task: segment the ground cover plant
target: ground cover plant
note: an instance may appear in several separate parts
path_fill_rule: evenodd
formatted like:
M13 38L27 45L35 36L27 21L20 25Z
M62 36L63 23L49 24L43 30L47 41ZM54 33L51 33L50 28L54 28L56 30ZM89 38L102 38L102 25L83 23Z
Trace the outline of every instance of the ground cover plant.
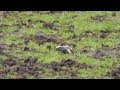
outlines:
M120 79L120 11L0 11L0 79ZM73 49L72 53L64 53L56 50L56 45L70 45Z

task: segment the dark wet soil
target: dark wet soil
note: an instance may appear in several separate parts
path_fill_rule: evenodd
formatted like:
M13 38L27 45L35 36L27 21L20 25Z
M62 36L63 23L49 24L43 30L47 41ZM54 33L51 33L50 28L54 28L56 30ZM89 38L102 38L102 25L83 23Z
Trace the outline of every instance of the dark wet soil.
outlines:
M119 59L120 55L120 46L119 46L112 48L108 46L100 48L99 48L95 50L90 50L87 48L82 50L81 53L84 53L89 54L87 55L97 59L101 59L105 57L113 57L111 56L118 57Z
M58 30L58 28L59 26L55 24L60 22L57 20L52 21L54 22L44 22L43 24L43 28L49 29L52 30Z
M33 37L37 42L37 43L42 44L44 44L46 42L50 42L57 43L57 38L53 35L49 36L51 35L47 35L42 33L39 33Z
M49 70L49 74L50 73L54 75L63 75L63 76L67 75L72 78L76 78L78 77L77 74L78 72L77 71L81 69L90 68L90 65L88 65L85 63L80 63L74 60L70 59L65 59L60 62L56 62L54 61L50 63L46 63L38 62L38 59L31 56L30 56L24 60L21 60L24 62L20 63L16 62L18 61L11 59L13 58L9 58L7 59L2 61L2 66L5 67L0 73L0 78L2 78L3 74L5 79L5 76L11 72L15 75L16 75L16 78L26 78L27 75L32 76L36 77L34 78L38 78L40 77L44 78L44 74L45 76L48 72L45 70ZM9 67L13 67L13 69L12 69ZM74 70L75 69L77 70Z
M49 22L47 22L43 24L43 27L49 29L53 29L54 24Z
M113 73L111 73L113 78L118 79L120 79L120 68L117 70L111 72Z
M115 69L117 70L112 70L111 72L107 73L107 76L110 76L115 79L120 79L120 68Z
M9 58L3 61L4 66L12 66L16 65L16 61L11 58Z
M107 15L95 15L97 16L93 16L92 15L91 20L98 21L102 22L103 20L107 19Z

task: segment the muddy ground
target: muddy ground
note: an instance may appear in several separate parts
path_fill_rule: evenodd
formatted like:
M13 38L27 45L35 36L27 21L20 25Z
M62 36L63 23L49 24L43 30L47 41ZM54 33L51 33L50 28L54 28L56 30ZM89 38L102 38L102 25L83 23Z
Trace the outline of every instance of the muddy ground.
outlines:
M86 63L79 63L76 61L71 59L67 59L63 60L60 62L54 62L54 61L50 63L47 63L37 62L37 58L35 58L31 56L30 57L26 58L28 59L22 60L22 63L19 63L15 60L11 58L9 58L3 61L1 61L1 66L4 68L1 68L0 74L0 78L2 78L7 77L8 73L12 73L10 74L12 75L18 79L27 79L26 75L33 76L36 78L45 78L44 75L45 77L48 73L48 69L49 70L49 74L52 74L53 76L58 75L60 76L58 77L65 78L66 74L67 76L67 78L75 79L76 78L81 78L83 77L79 77L78 74L77 69L83 69L90 68L94 68L94 66L87 65Z

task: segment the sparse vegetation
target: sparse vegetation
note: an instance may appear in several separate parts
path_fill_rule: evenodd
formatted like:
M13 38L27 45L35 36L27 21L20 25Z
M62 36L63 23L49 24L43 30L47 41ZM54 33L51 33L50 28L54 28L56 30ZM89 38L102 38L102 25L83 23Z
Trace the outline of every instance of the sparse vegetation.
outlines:
M53 11L55 12L49 11L38 11L40 12L32 11L20 11L22 12L16 11L1 11L0 14L0 79L40 79L44 79L48 78L53 79L57 78L58 79L92 79L120 79L120 23L120 11ZM63 53L56 50L57 45L67 45L71 46L73 50L72 53Z

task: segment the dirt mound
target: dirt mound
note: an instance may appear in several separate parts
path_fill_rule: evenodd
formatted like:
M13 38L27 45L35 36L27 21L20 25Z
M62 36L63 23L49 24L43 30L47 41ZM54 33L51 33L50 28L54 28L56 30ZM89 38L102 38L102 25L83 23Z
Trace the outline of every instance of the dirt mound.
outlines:
M116 79L120 79L120 67L119 69L115 71L111 71L113 72L111 73L113 78Z
M0 73L0 77L1 79L4 75L4 79L9 73L10 75L11 71L14 76L15 74L17 79L27 78L27 76L34 76L34 78L44 78L47 74L48 76L48 72L50 74L68 78L78 78L78 70L86 68L90 68L89 65L88 65L85 63L80 63L74 60L70 59L65 59L59 62L55 62L55 61L48 63L46 63L38 62L38 59L34 57L30 56L28 57L20 63L18 63L14 60L10 58L5 60L4 59L2 65L6 67L6 68L3 69ZM15 66L11 68L10 68L11 66Z
M32 58L34 57L30 56L23 62L26 63L36 63L38 59L36 58Z
M5 60L4 59L3 64L5 66L12 66L16 65L16 61L11 58L9 58Z
M95 50L88 51L84 51L84 53L88 54L88 55L93 57L97 59L101 59L105 57L113 57L111 56L116 57L120 57L120 46L118 46L114 48L106 47L99 48ZM82 51L83 51L83 50L82 49Z
M51 67L54 72L58 72L62 70L62 69L59 64L58 62L52 62L48 65L50 69Z
M46 22L43 24L43 27L49 29L53 29L54 23Z
M97 50L95 54L96 59L97 58L100 58L105 56L109 56L120 57L120 48L119 50L120 47L116 47L118 48L104 48L100 50Z
M41 33L38 33L38 34L34 36L34 39L40 44L42 44L46 42L52 42L56 43L57 41L56 37L51 35L52 36Z
M9 45L3 44L0 43L0 54L3 54L3 52L7 47Z
M120 68L115 69L117 70L112 70L112 71L107 73L107 76L110 76L114 78L115 79L120 79Z
M98 21L102 22L103 20L107 19L107 15L95 15L97 16L93 16L92 15L91 20Z
M82 33L81 33L79 37L81 38L86 37L91 37L92 36L93 37L97 35L91 31L86 31Z
M81 69L89 67L90 66L85 63L80 63L74 60L70 59L65 59L60 62L51 62L49 65L53 67L58 68L61 70L63 69L61 68L67 67L68 68L72 67Z
M37 63L37 58L32 58L34 57L30 56L24 61L24 63L18 65L18 68L17 66L15 72L19 75L23 76L26 75L31 75L36 76L40 74L39 72L40 70L39 69L39 65L41 65Z
M52 21L54 22L44 22L43 24L43 28L49 29L52 30L58 30L59 26L59 25L56 24L60 22L57 20Z
M71 59L65 59L60 62L60 66L70 66L68 67L75 65L77 62Z
M80 63L74 60L70 59L65 59L59 62L54 62L54 61L48 64L46 64L47 69L50 70L52 69L52 72L51 73L55 75L60 75L61 77L61 74L63 78L64 77L66 76L66 78L77 78L78 77L77 73L78 75L78 70L88 68L91 68L93 66L90 67L90 65L88 65L85 63Z
M42 33L40 33L34 36L34 37L37 42L41 44L42 44L47 41L47 37Z

